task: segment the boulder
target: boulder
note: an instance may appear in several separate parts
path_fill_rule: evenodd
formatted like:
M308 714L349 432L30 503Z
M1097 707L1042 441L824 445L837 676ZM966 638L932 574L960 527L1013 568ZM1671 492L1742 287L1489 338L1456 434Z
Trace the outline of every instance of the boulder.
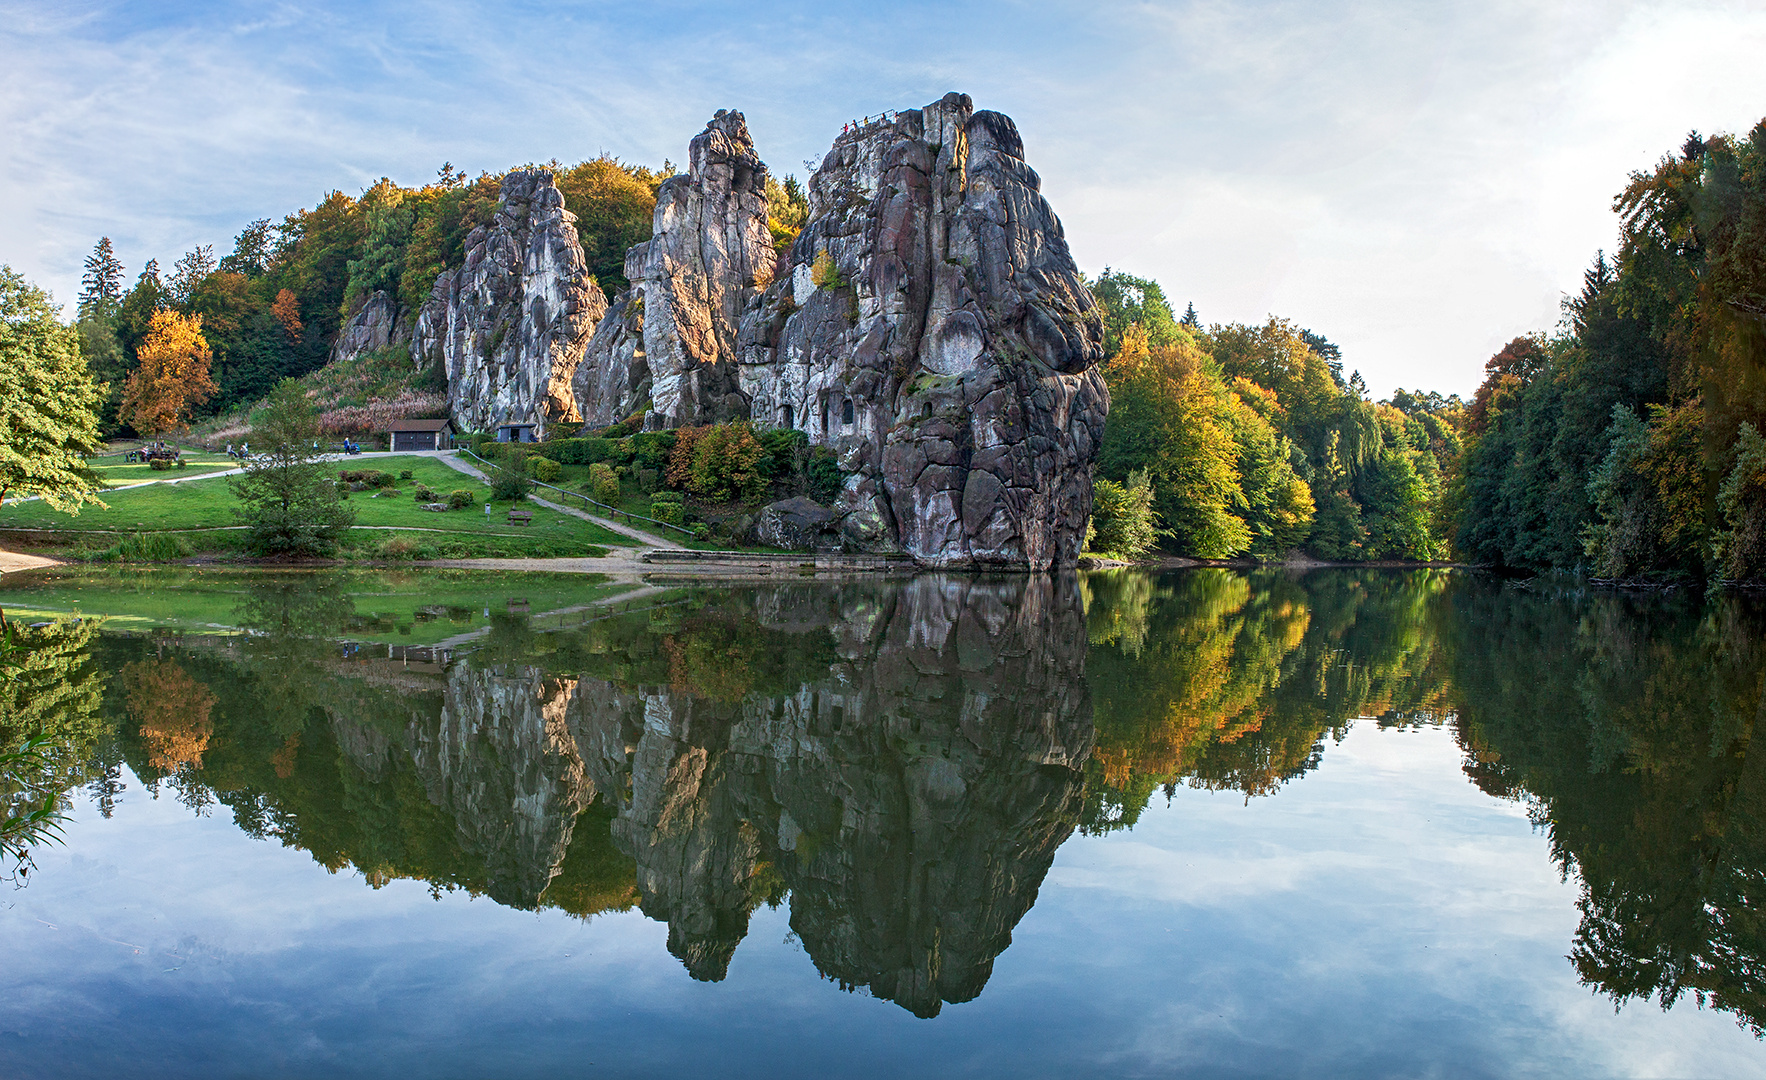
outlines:
M815 550L822 538L840 519L840 514L805 497L800 496L768 504L760 510L753 527L754 541L761 545L789 550Z
M571 387L591 335L607 310L606 298L591 276L569 211L549 169L514 170L503 177L497 211L491 225L477 227L468 235L463 266L441 274L417 317L411 340L411 355L418 368L441 363L447 374L450 415L460 430L489 430L505 424L534 424L541 439L553 423L577 424L582 419Z

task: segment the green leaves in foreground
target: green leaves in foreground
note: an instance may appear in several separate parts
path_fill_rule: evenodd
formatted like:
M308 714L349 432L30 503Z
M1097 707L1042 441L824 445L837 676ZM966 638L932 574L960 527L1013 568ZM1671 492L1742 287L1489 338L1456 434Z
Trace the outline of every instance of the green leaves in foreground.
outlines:
M56 509L76 514L83 501L104 505L90 493L99 485L84 463L84 456L99 450L97 407L101 394L81 356L79 329L61 324L49 296L9 268L0 264L0 497L39 496Z

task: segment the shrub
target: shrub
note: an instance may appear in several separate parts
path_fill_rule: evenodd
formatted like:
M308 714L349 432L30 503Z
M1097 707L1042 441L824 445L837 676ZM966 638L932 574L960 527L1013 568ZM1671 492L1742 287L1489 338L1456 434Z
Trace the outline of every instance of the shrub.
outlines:
M368 469L370 470L343 470L338 473L339 480L351 485L353 490L365 490L369 488L384 488L396 486L397 480L392 474L383 471ZM353 487L360 483L363 487Z
M805 485L809 497L824 504L832 503L846 483L846 472L839 467L834 453L826 447L818 446L810 450L805 469Z
M475 493L467 489L457 489L450 492L447 501L451 509L464 509L475 505Z
M666 474L671 487L682 489L709 501L717 502L755 497L764 491L767 482L759 467L767 453L748 423L737 422L706 427L679 429Z
M839 289L847 284L838 272L831 255L826 249L816 255L812 263L812 280L818 288Z
M665 468L678 441L678 430L633 434L628 441L631 453L631 461L640 466L661 469Z
M660 470L633 465L632 474L636 485L639 491L644 494L652 494L657 491L660 483Z
M180 457L174 461L174 467L181 470L187 466L187 462Z
M415 489L413 493L413 500L419 503L429 503L437 500L437 493L432 489L424 485L419 484Z
M560 475L561 469L560 463L547 457L535 456L529 458L529 471L535 479L545 483L554 483Z
M148 463L151 470L156 471L165 471L173 468L171 460L162 458L153 458Z
M617 475L611 466L603 462L590 465L590 474L587 486L590 497L603 503L616 504L622 497L621 487Z
M630 460L633 451L630 442L622 438L597 437L550 440L543 444L547 455L562 464L573 465L589 465L598 462L624 463Z
M651 501L649 509L649 516L657 520L671 524L680 525L684 523L685 513L685 506L680 501Z
M414 479L414 474L412 470L406 469L408 470L403 470L398 473L398 479L402 481L408 481Z

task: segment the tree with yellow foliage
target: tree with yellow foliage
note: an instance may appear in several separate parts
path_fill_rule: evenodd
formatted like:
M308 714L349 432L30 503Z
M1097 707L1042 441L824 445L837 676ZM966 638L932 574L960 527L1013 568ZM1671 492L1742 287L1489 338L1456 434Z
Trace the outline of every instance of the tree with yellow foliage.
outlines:
M186 316L175 311L161 310L152 314L147 335L137 350L140 367L128 377L117 417L145 436L154 437L185 428L189 411L214 395L218 390L210 375L212 352L202 333L202 316Z

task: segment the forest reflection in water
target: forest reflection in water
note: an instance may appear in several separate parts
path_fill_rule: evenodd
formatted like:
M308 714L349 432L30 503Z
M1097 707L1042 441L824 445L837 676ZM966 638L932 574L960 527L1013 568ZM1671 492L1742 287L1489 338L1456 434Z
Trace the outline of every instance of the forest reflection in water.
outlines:
M1199 572L1159 575L1121 571L1062 578L925 576L906 582L665 592L556 630L511 604L486 605L485 631L453 650L349 643L362 624L359 590L319 575L263 579L239 592L231 622L246 633L97 633L95 620L19 630L6 658L4 750L47 732L54 752L4 783L9 817L29 810L46 792L83 785L107 816L132 775L205 815L224 808L246 833L303 850L328 869L354 868L374 887L398 877L582 917L635 907L668 925L667 946L695 979L721 980L758 906L786 905L792 930L821 974L926 1016L980 994L1068 835L1130 829L1153 797L1180 784L1268 798L1315 767L1354 722L1451 728L1468 778L1487 794L1521 802L1580 891L1580 924L1567 950L1581 980L1614 1000L1698 998L1761 1032L1765 781L1748 754L1766 677L1766 618L1757 599L1526 589L1444 571Z

